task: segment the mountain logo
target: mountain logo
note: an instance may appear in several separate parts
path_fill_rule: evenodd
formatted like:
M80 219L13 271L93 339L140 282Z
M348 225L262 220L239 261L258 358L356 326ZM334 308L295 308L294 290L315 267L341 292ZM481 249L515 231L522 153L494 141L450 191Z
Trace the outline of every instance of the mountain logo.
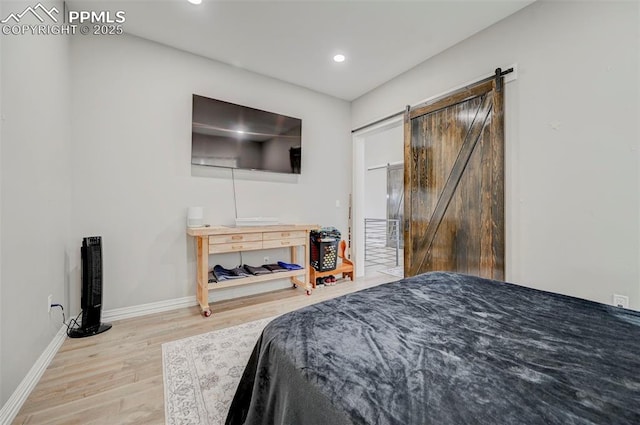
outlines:
M16 14L12 13L3 20L0 23L5 24L11 20L15 20L15 23L19 23L22 18L29 13L36 17L42 24L46 21L43 17L48 17L55 23L59 22L54 14L55 12L56 16L59 12L54 6L49 10L39 2L35 7L28 6L23 12Z

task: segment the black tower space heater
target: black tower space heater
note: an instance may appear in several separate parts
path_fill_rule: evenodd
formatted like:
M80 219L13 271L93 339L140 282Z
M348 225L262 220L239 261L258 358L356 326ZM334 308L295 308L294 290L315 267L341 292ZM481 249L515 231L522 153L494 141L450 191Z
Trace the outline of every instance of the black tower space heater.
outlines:
M80 327L70 330L68 334L70 338L80 338L95 335L107 331L113 326L108 323L101 323L102 295L103 280L102 271L102 248L100 236L83 238L81 250L82 276L82 293L81 297L82 317L82 323Z

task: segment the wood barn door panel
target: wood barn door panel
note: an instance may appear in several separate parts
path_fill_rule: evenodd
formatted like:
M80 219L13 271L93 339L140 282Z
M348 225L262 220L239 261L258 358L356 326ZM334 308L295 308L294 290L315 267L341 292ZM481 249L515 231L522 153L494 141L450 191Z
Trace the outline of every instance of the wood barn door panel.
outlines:
M467 111L466 105L455 105L450 108L430 113L417 118L412 121L412 136L411 144L413 152L412 180L414 184L414 193L421 195L412 197L412 210L416 213L412 218L413 233L417 235L424 235L433 213L457 158L473 118L472 112ZM415 253L424 243L419 236L412 239L412 249ZM469 103L471 108L480 106L480 99L472 99ZM452 119L460 116L464 119Z
M439 270L454 271L493 278L504 278L503 153L502 111L496 111L496 104L502 109L502 93L495 91L492 80L463 94L453 94L449 104L446 99L438 99L436 108L427 104L415 109L426 113L417 114L408 109L405 119L405 130L410 132L405 138L405 212L405 276L411 276L428 271Z
M435 236L424 266L427 270L436 270L457 271L475 275L480 273L480 257L472 254L481 251L481 240L472 236L481 232L482 222L481 214L470 214L466 211L482 211L481 205L482 201L482 183L480 179L472 178L481 167L482 157L482 149L475 149L452 197Z

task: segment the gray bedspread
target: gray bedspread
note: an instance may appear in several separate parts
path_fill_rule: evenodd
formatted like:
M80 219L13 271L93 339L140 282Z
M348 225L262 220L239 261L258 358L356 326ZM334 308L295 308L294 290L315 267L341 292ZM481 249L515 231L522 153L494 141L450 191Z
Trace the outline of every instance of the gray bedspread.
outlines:
M405 425L418 424L640 424L640 313L575 298L458 274L436 272L379 286L307 307L277 318L266 327L255 348L238 388L226 424L285 424L296 425L391 424Z

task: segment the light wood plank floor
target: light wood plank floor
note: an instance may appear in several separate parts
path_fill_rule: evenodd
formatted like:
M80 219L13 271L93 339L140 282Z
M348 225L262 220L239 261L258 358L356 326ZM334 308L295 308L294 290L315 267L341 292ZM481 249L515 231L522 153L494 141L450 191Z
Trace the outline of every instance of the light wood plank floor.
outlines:
M161 347L163 343L287 312L328 299L397 279L385 274L359 279L354 282L340 280L337 285L318 289L309 297L301 290L288 289L211 304L213 315L209 318L201 317L198 307L187 308L114 322L113 328L106 333L83 339L67 339L63 344L15 419L14 424L116 425L123 424L164 424L164 398Z

